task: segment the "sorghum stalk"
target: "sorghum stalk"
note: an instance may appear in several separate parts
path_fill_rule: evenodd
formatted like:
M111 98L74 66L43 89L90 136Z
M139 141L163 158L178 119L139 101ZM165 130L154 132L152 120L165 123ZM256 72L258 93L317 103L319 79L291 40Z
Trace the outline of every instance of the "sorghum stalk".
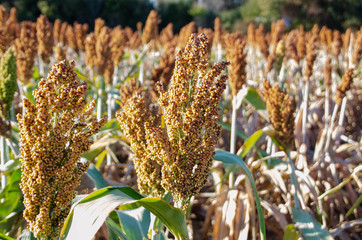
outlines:
M232 115L230 143L230 153L236 153L236 125L237 111L241 104L241 102L237 104L237 97L236 97L238 93L246 82L246 70L245 72L246 64L246 57L247 53L244 53L244 49L246 44L241 35L234 33L225 36L226 54L227 59L230 61L229 78L229 83L233 98L232 101ZM229 187L232 188L234 184L234 173L230 171L229 180Z
M4 136L0 136L0 155L1 153L0 157L1 161L0 159L1 166L5 166L6 163L9 158L8 149L6 142L6 138ZM1 186L0 190L6 189L5 188L8 182L8 178L3 172L1 175Z
M28 221L30 231L37 237L43 239L53 239L57 236L70 209L70 203L75 196L75 187L79 185L80 178L87 169L89 164L80 162L80 155L88 151L92 142L90 138L99 131L106 121L106 116L98 122L92 115L95 105L94 101L85 108L85 94L87 90L87 84L82 84L76 79L77 75L74 70L74 61L69 62L63 61L54 66L48 75L48 79L42 79L33 93L35 100L35 106L28 99L24 98L24 105L25 113L17 115L20 131L21 158L20 156L22 173L20 186L24 196L24 218Z

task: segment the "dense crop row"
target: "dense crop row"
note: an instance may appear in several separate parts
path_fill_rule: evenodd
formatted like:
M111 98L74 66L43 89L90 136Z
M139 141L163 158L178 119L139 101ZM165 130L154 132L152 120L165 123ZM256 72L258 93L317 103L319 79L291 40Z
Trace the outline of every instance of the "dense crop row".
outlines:
M213 29L197 28L192 21L175 34L171 23L159 32L160 19L156 11L151 11L144 26L139 22L136 32L128 27L108 28L102 19L96 19L92 33L86 24L51 22L41 15L36 22L18 22L15 8L8 12L0 6L0 99L2 108L0 122L1 150L0 238L9 239L13 237L48 239L91 239L96 233L96 238L123 239L161 238L226 239L299 239L359 239L361 232L361 161L362 83L361 78L362 30L347 29L344 33L315 25L309 32L302 27L285 33L283 19L272 24L271 32L265 32L263 26L249 25L247 34L225 32L217 18Z

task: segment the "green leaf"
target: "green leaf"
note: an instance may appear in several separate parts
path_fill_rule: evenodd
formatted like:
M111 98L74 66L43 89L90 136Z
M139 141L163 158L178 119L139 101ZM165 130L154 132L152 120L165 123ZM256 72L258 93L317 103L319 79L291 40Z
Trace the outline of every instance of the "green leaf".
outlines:
M333 238L330 234L326 229L322 228L321 224L318 222L306 211L298 209L292 207L292 213L293 219L297 227L306 240L333 240Z
M356 173L362 171L362 165L356 167L353 171L349 177L339 184L333 188L328 190L318 197L318 199L322 199L326 197L327 196L331 195L336 192L338 191L348 183L353 177Z
M100 189L107 186L106 182L105 181L100 173L94 165L94 164L91 163L86 173L93 181L97 189Z
M128 238L133 239L142 239L147 238L147 235L150 223L150 212L145 209L146 208L141 207L140 208L122 211L116 210L120 223L124 232L127 236Z
M362 193L357 200L353 205L348 211L346 214L346 218L353 213L353 212L362 202Z
M32 93L33 91L37 86L37 84L28 84L28 85L23 87L25 88L24 94L27 99L34 105L35 105L35 99Z
M299 238L299 236L297 231L294 227L293 224L289 224L286 228L284 232L283 240L298 240Z
M20 176L21 172L19 168L18 170L14 171L10 178L9 177L9 182L5 187L5 188L1 190L0 195L0 220L1 220L5 218L14 211L21 205L21 191L19 186L20 180Z
M15 170L11 175L9 179L9 184L18 184L18 183L21 179L21 169L19 168Z
M173 207L165 201L158 198L148 197L142 199L137 202L135 202L136 204L144 207L152 213L163 222L175 236L178 239L188 239L188 234L185 219L185 215L178 209Z
M219 125L224 129L230 131L231 131L231 126L229 124L219 121L218 120L218 125ZM240 130L236 130L236 135L243 139L244 140L246 140L248 137L241 131Z
M35 65L33 65L33 76L32 74L33 79L37 81L38 80L40 80L40 76L41 78L38 67Z
M255 144L259 139L262 136L263 132L262 130L259 130L255 132L244 142L243 147L242 153L238 154L241 158L244 158L248 153L252 147L254 147Z
M104 160L107 155L108 151L109 150L105 149L97 156L96 167L99 168L100 168Z
M6 175L15 170L19 168L20 168L20 161L18 159L14 160L15 159L9 159L11 160L7 161L5 165L0 167L1 168L1 172Z
M0 239L3 240L17 240L15 239L10 237L5 235L6 234L0 233Z
M238 156L229 152L219 150L214 152L216 153L213 159L227 163L240 165L245 172L252 186L254 194L257 210L259 221L260 232L262 236L262 239L266 240L266 232L265 223L264 219L260 200L256 187L255 182L250 171L241 158Z
M86 75L82 73L77 69L75 69L75 71L77 75L78 78L83 80L89 83L90 81L87 76L84 76Z
M268 168L272 168L275 167L279 165L285 165L288 163L282 160L283 159L276 158L272 158L267 160L267 164Z
M248 90L248 92L244 99L250 104L256 108L258 110L266 110L265 103L260 96L256 90L256 89L250 87Z
M117 223L110 218L108 217L106 221L106 225L109 231L109 235L110 239L114 239L117 240L121 239L123 240L127 240L129 239L123 232L119 225L117 225Z
M101 130L103 130L101 131L111 129L114 130L119 130L120 128L119 124L118 123L117 119L112 119L106 123L102 128Z
M77 203L73 205L61 231L60 239L91 239L101 226L110 213L119 206L128 205L128 208L132 207L137 208L142 206L162 220L163 222L178 239L184 239L188 238L188 234L184 214L178 209L173 207L168 203L158 198L153 198L151 197L145 198L130 187L108 187L96 191L81 200Z
M4 201L3 200L0 204L0 219L4 219L5 218L16 209L20 200L21 196L19 186L19 184L16 185L11 185L7 190L7 192Z
M19 238L19 240L37 240L33 234L33 233L26 229L24 230L23 230Z
M82 154L82 157L85 158L89 161L93 161L99 154L103 152L106 147L107 146L116 142L119 141L118 139L105 136L105 137L100 138L95 141L88 152L84 154Z
M20 202L19 200L18 204L15 209L4 218L5 219L0 220L0 233L4 233L4 234L11 230L14 226L15 221L20 221L18 220L23 218L21 217L22 213L23 209L24 211L24 206L21 200Z

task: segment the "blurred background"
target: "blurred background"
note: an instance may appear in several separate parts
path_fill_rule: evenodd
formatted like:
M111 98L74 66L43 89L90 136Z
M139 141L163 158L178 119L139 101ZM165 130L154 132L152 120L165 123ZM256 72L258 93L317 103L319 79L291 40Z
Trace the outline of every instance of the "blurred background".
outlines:
M213 27L213 21L216 16L220 17L224 28L229 31L238 31L246 32L249 23L264 24L267 30L273 21L283 18L289 29L295 28L302 24L308 30L316 23L332 29L344 30L348 28L357 29L362 25L362 0L6 0L1 2L8 10L12 7L18 8L18 21L27 20L35 21L40 14L44 14L52 21L58 18L69 23L76 21L80 23L88 23L92 29L95 18L99 17L103 18L108 26L113 27L117 25L129 26L135 29L138 21L144 23L151 9L156 9L162 17L161 29L170 22L174 23L174 31L178 32L181 27L192 21L203 27Z

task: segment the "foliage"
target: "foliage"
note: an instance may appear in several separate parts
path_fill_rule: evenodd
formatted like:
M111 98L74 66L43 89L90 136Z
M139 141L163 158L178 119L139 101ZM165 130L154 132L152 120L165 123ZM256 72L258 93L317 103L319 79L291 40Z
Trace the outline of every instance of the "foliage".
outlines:
M187 24L193 20L193 18L189 12L192 6L192 2L187 0L185 1L172 1L168 2L164 1L160 2L160 3L157 9L161 16L162 20L161 25L160 23L160 28L167 27L165 26L169 23L173 23L174 29L175 32L179 32L180 29Z

